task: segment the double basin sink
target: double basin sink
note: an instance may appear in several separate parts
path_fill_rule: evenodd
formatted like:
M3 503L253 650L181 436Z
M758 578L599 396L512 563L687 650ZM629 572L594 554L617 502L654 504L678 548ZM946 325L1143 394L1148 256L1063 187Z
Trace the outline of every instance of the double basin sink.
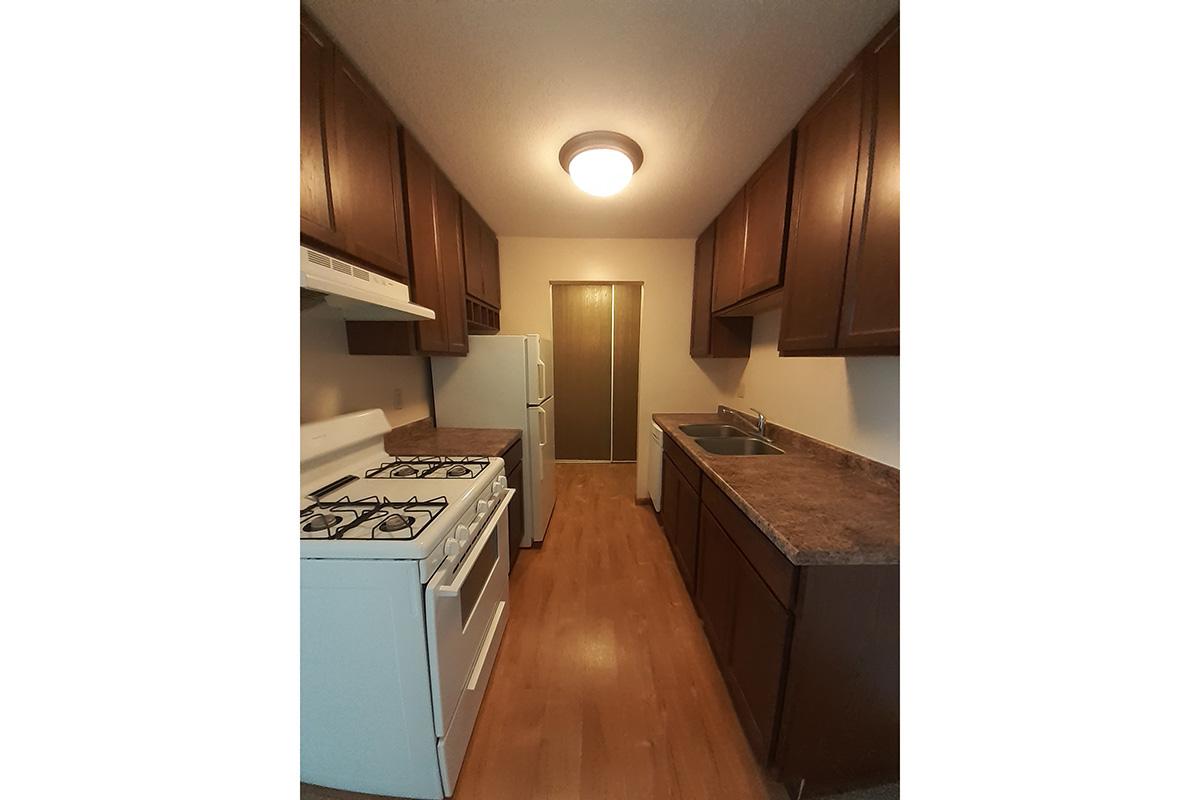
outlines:
M681 431L694 439L699 446L708 452L720 455L768 455L783 454L782 450L753 435L733 426L720 424L692 424L680 426Z

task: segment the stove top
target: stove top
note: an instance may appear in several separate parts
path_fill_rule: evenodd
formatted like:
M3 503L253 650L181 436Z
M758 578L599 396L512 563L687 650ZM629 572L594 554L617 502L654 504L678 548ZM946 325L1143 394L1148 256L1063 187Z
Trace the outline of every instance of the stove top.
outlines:
M335 541L362 540L401 542L417 541L428 528L443 533L468 509L472 497L491 497L492 462L500 460L486 457L394 456L379 452L371 461L346 464L344 473L321 485L302 489L299 526L302 541ZM439 516L449 508L448 522L439 521Z
M444 496L420 502L414 497L406 501L394 501L385 496L376 496L354 499L347 495L335 501L318 500L300 511L300 538L305 539L345 539L410 540L415 538L439 516L449 503Z

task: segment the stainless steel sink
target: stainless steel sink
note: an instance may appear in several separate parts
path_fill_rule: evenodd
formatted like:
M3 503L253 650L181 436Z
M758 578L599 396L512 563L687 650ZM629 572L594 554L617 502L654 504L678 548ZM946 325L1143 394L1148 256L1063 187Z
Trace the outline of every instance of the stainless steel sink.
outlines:
M782 454L783 451L759 439L750 437L708 437L695 439L696 443L705 450L711 453L723 455L769 455Z
M681 426L680 430L689 436L695 438L703 437L730 438L750 438L751 434L733 426L721 424L692 424Z

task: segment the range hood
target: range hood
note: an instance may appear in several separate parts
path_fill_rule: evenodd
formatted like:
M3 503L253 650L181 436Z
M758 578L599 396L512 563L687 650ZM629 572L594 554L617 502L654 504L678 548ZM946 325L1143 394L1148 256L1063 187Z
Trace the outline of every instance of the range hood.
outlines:
M324 302L335 309L348 321L410 321L435 319L435 311L411 302L408 287L400 282L301 245L300 288L324 295Z

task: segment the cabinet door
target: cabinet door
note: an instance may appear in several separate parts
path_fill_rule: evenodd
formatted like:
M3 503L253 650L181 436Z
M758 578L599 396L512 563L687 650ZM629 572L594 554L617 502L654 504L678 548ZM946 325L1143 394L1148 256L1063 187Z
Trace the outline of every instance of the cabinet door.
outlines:
M662 471L662 518L664 533L669 544L674 552L676 545L675 538L677 526L678 502L680 486L683 481L678 471L670 460L664 457Z
M695 253L691 338L690 354L695 358L710 357L748 357L750 351L753 319L749 317L737 317L723 318L712 316L712 287L716 234L716 220L696 240Z
M330 107L334 54L332 45L325 34L302 14L300 32L300 234L339 248L344 246L335 228L330 189L328 136L326 122Z
M786 274L785 296L778 349L785 354L830 350L836 346L857 171L863 99L863 79L860 61L854 63L801 120L798 134Z
M718 311L731 305L738 301L741 289L741 280L745 248L746 219L745 214L745 191L739 191L717 218L713 274L712 309Z
M484 259L483 280L483 301L499 309L501 305L498 236L483 222L481 236Z
M462 235L466 293L480 301L485 301L485 280L484 276L486 259L483 251L482 228L482 221L472 206L464 199L462 203Z
M746 217L745 251L738 300L746 299L760 292L776 288L783 283L784 254L788 223L788 206L792 168L794 132L789 133L747 183L745 191Z
M521 541L524 531L523 480L521 464L519 463L507 473L507 485L515 492L508 509L510 564L510 571L515 564L519 553Z
M466 355L468 347L465 303L466 299L461 230L460 195L444 174L437 169L436 193L437 245L443 300L441 311L445 322L446 352L453 355Z
M695 580L699 523L700 501L698 493L681 476L679 483L677 502L675 540L676 549L680 570L689 593L695 594Z
M409 273L403 211L398 125L391 112L366 81L340 53L335 52L332 96L330 170L334 216L347 252L374 267L406 281Z
M717 660L724 671L729 659L729 646L733 623L735 581L737 574L735 567L736 562L741 556L709 511L701 506L700 512L697 574L695 595L696 607Z
M444 352L447 346L438 255L435 206L437 170L431 158L410 134L405 131L403 135L404 149L404 182L409 229L411 239L412 269L411 296L417 304L433 309L437 315L436 319L417 322L417 347L424 352Z
M899 94L900 47L899 26L897 20L871 45L866 54L866 117L860 147L856 206L847 266L838 343L840 349L863 347L900 347L899 297L900 175L899 152L900 99Z
M696 241L695 252L690 354L694 357L705 357L710 355L709 340L711 325L711 304L716 224L714 220Z
M792 620L791 615L778 601L750 564L739 554L728 567L737 571L728 674L734 701L753 749L762 761L770 754L776 730Z

